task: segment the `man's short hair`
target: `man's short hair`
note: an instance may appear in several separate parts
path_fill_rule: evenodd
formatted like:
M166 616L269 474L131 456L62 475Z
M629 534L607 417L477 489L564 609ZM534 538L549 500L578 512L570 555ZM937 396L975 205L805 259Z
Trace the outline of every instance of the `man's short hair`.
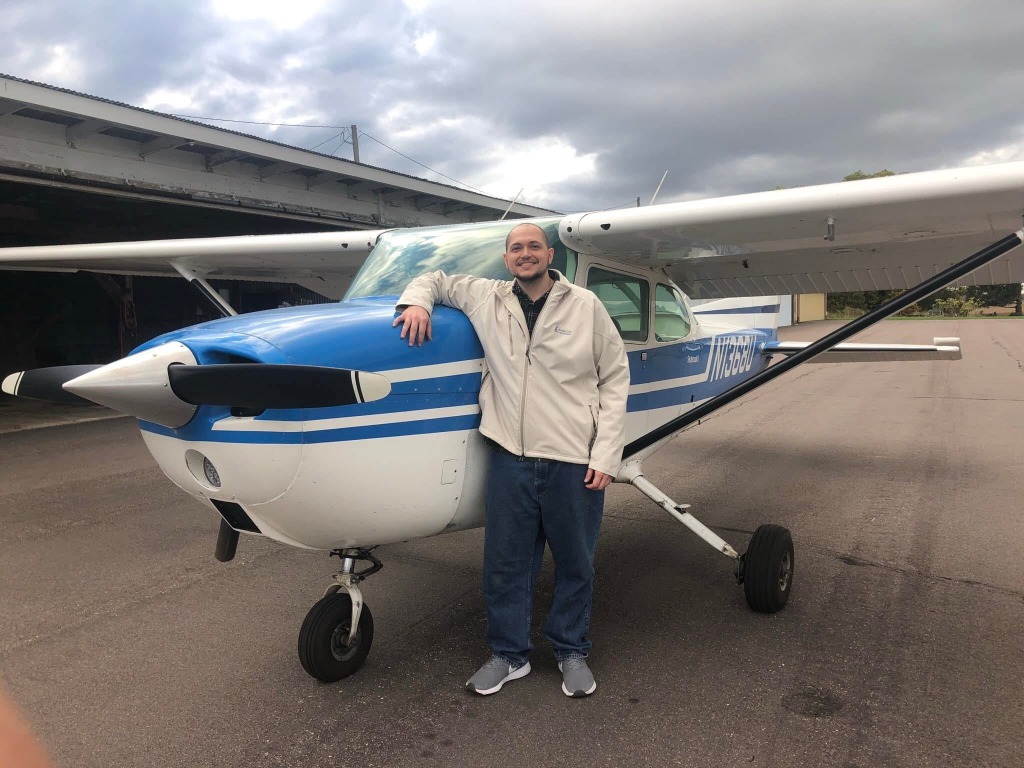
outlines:
M541 238L544 244L545 249L549 249L551 247L545 231L538 225L531 222L526 222L516 225L507 233L505 244L506 252L508 252L511 234L517 229L524 226L534 227L540 232Z

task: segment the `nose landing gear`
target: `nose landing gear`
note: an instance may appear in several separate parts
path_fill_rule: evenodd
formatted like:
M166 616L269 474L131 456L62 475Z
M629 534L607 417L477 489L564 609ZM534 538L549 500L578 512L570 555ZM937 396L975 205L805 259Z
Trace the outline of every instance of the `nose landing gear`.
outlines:
M323 598L312 607L301 626L298 639L298 653L300 662L308 674L324 682L335 682L356 672L365 662L372 644L374 628L372 614L364 602L357 583L382 569L383 564L371 554L372 549L359 549L332 550L331 556L338 556L342 561L342 570L334 576L334 582L326 590ZM359 571L354 570L356 561L368 561L370 565Z

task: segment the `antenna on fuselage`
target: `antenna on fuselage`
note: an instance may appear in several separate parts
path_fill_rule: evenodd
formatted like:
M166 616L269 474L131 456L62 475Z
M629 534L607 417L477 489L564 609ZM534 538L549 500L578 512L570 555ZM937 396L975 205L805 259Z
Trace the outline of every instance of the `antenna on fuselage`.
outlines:
M651 199L648 205L653 205L668 174L668 170L666 169L656 189L654 194Z
M504 213L498 221L504 220L515 204L519 197L525 188L521 188Z

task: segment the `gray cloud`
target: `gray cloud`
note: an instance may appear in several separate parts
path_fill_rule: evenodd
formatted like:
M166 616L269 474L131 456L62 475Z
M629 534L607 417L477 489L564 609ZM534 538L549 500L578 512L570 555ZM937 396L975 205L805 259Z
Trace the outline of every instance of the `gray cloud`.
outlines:
M232 22L190 3L49 2L45 10L16 0L0 25L16 46L0 53L0 70L22 77L44 69L50 45L74 47L82 61L82 79L70 87L135 104L160 90L190 93L192 114L361 126L363 130L433 168L476 187L493 178L508 149L529 153L546 141L594 158L592 173L553 174L539 203L566 210L619 205L639 195L646 203L665 168L670 172L660 200L834 181L857 169L923 170L962 163L974 155L1009 146L1004 155L1024 154L1024 116L1014 102L1024 71L1017 49L1024 30L1024 8L1017 0L941 3L907 0L901 3L591 2L496 4L429 2L417 14L395 0L368 5L331 5L296 29L280 30L257 21ZM309 148L339 131L242 126L244 130ZM364 139L363 161L430 178L424 169ZM530 181L509 172L492 194L510 196ZM320 148L330 152L341 139Z

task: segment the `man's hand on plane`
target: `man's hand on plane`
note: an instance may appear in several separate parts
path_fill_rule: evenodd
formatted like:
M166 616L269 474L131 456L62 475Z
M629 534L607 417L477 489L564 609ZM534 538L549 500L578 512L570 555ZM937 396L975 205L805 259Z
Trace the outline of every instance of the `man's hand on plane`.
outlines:
M422 346L424 340L431 340L431 322L430 313L421 307L414 305L410 305L393 321L393 327L404 324L400 336L403 340L408 336L410 346Z
M591 490L603 490L614 480L613 476L601 472L588 467L587 473L585 479L585 487Z

